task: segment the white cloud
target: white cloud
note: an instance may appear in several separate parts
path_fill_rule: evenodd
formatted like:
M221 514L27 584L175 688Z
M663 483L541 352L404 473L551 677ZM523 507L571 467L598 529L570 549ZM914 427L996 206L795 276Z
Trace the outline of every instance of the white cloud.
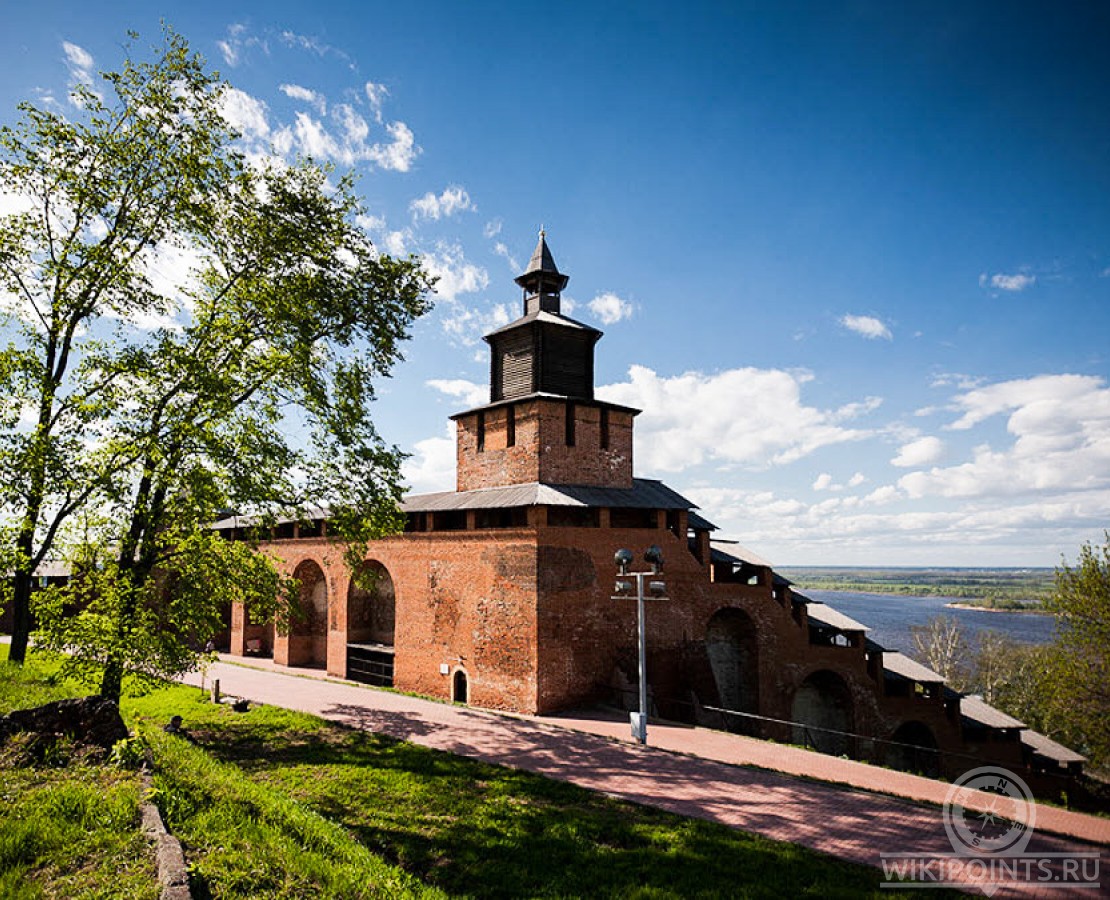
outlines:
M435 379L425 382L428 386L450 397L455 398L468 406L477 406L487 403L489 399L489 389L488 385L476 383L465 379Z
M1036 276L1024 274L1008 274L998 273L989 276L985 272L979 276L980 287L988 287L1009 292L1020 292L1034 285L1036 281Z
M382 109L385 98L389 96L389 91L384 85L371 82L367 82L364 86L364 91L367 99L370 105L376 121L380 125L383 121L383 116Z
M220 99L221 114L228 123L247 138L266 138L270 133L270 127L267 118L267 106L265 102L233 87L228 87L222 93Z
M337 158L341 154L341 149L338 144L319 121L304 113L297 112L293 129L295 144L301 152L308 156L324 161Z
M65 55L71 81L75 85L80 84L88 88L92 94L98 98L102 99L102 94L94 87L95 67L95 61L90 53L78 45L68 41L63 41L62 46Z
M194 247L182 241L163 241L142 255L143 271L155 292L166 297L170 297L187 309L192 309L192 302L187 293L198 286L197 275L205 261L204 256Z
M442 325L445 332L452 340L464 346L476 347L480 344L482 336L509 323L511 319L505 304L497 304L488 308L474 308L455 303L443 307ZM479 351L474 353L473 362L478 363L485 363L487 359L487 352Z
M333 109L330 117L332 129L322 120L303 112L297 112L293 126L285 126L274 136L274 148L284 154L295 152L323 161L334 161L346 166L352 166L360 162L371 162L383 169L407 172L420 150L410 129L402 122L392 122L385 127L391 141L369 143L370 125L350 105L340 104Z
M907 474L899 480L899 486L911 497L1011 497L1024 494L1052 494L1071 491L1110 491L1110 389L1101 377L1073 375L1044 375L975 388L955 398L953 406L965 413L948 427L954 430L969 430L993 416L1007 414L1006 429L1013 442L999 449L983 442L973 450L971 460L958 465Z
M82 80L91 79L92 72L94 67L94 58L83 47L64 40L63 47L67 61L70 67L71 73L78 73L83 76Z
M35 209L35 201L29 194L9 191L0 189L0 217L30 212Z
M411 202L410 206L415 218L422 218L438 220L442 217L449 217L461 211L474 210L471 199L465 189L457 185L448 186L438 197L432 191Z
M845 483L836 483L831 473L823 472L816 477L811 486L814 491L842 492L847 488L857 487L866 482L867 478L861 473L857 472ZM837 504L842 506L846 504L853 505L861 502L856 498L850 497L836 500Z
M422 151L416 146L413 132L402 122L393 122L385 127L392 140L389 144L375 144L369 150L367 158L376 163L383 169L404 172L408 172L416 156Z
M412 233L407 229L389 231L381 237L380 242L386 253L395 257L400 257L407 256L409 252L408 246L409 242L412 238Z
M333 56L345 61L349 68L354 68L353 63L349 55L344 51L323 41L318 37L299 34L288 29L280 33L280 40L287 46L298 49L306 50L320 57Z
M1016 564L1049 565L1087 539L1100 540L1110 503L1110 389L1103 378L1073 375L1044 375L987 385L962 377L947 383L956 390L949 406L953 430L973 434L982 427L985 435L956 465L938 466L935 459L957 450L938 438L909 435L893 461L905 467L926 466L858 497L841 490L862 486L867 480L861 471L840 486L828 472L813 468L809 488L822 492L822 502L808 504L772 491L727 494L727 488L679 489L703 506L703 514L730 535L780 561L846 564L935 564L939 558L952 565L1011 565ZM983 427L1004 416L1006 428L1000 440L997 429Z
M234 68L239 63L239 48L235 43L225 40L218 40L217 45L226 64Z
M869 339L881 339L892 340L893 336L890 330L882 321L875 317L847 314L840 318L840 324L847 329Z
M633 307L631 303L610 292L605 292L597 296L589 302L588 307L593 314L602 324L609 325L614 324L622 320L631 318L633 313Z
M970 387L953 401L953 408L964 411L963 415L948 427L957 430L965 430L993 416L1004 413L1021 411L1022 415L1017 421L1018 426L1032 414L1047 423L1073 419L1087 411L1104 414L1108 395L1101 377L1064 374L1060 375L1043 375L993 384Z
M249 34L247 26L241 23L236 23L228 26L226 39L217 41L217 46L226 64L234 69L242 60L243 52L248 48L259 47L266 53L270 52L265 40Z
M286 96L312 105L321 116L325 115L327 110L327 101L324 95L312 90L296 84L282 84L278 87Z
M507 246L507 245L499 241L494 244L494 253L507 261L513 272L520 272L522 268Z
M483 235L488 239L492 239L501 233L502 229L502 222L500 218L497 218L486 223L483 229Z
M440 244L436 250L423 256L423 262L427 270L438 279L434 291L440 298L449 301L455 301L460 294L475 293L485 289L489 283L488 274L484 268L469 262L465 257L462 247L457 244L452 245Z
M355 216L355 223L365 231L371 234L381 232L386 228L387 222L385 216L377 216L365 213L361 213Z
M942 455L944 451L944 443L938 438L931 436L926 436L905 444L900 448L896 456L891 460L891 464L897 467L908 468L915 468L936 462Z
M444 435L419 441L414 444L413 453L402 465L402 478L413 491L420 493L454 490L456 482L455 476L456 464L456 440L454 430L454 423L447 423Z
M653 472L678 472L708 461L759 467L789 463L813 453L820 448L867 437L871 432L840 427L833 413L805 405L801 399L801 386L810 376L778 370L734 369L708 375L692 371L668 379L643 366L632 366L627 382L600 387L597 394L605 400L644 410L637 420L636 458L641 467Z
M347 145L356 147L364 145L370 133L370 127L366 120L348 104L341 104L335 108L335 115L341 127L344 141Z
M877 396L870 396L861 401L856 401L845 404L831 412L832 421L849 421L870 413L879 408L883 402L882 398Z

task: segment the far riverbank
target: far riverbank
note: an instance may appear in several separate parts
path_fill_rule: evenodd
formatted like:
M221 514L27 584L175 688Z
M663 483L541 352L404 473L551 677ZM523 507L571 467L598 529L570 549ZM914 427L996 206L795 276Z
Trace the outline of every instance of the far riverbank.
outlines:
M957 600L944 605L950 609L956 609L977 610L990 613L1014 613L1018 614L1048 616L1053 615L1042 606L1033 606L1005 608L983 605L976 603Z
M851 591L801 589L801 593L815 601L824 602L868 627L867 636L889 650L912 651L912 626L924 626L935 616L947 616L956 619L969 640L975 642L983 631L1000 632L1022 643L1043 644L1052 641L1056 620L1051 616L976 607L949 606L960 601L958 597L920 597Z

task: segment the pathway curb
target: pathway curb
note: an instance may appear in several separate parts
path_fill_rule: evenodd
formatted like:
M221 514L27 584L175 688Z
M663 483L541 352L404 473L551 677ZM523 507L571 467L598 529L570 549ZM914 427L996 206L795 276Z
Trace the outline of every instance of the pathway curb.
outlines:
M162 886L159 900L192 900L184 854L180 841L167 830L158 808L150 799L144 799L141 804L142 829L145 836L154 843L159 881ZM149 797L153 786L151 773L145 769L142 774L142 786L144 798Z

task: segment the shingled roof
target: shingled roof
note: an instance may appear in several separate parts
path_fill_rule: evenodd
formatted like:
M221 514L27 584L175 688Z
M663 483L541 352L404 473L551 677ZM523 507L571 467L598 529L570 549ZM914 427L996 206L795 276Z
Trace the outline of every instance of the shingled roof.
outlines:
M633 487L629 489L621 488L548 484L539 482L458 492L440 492L406 497L401 506L404 512L430 512L472 509L489 509L528 506L565 506L656 509L696 509L693 503L659 481L648 479L633 479Z

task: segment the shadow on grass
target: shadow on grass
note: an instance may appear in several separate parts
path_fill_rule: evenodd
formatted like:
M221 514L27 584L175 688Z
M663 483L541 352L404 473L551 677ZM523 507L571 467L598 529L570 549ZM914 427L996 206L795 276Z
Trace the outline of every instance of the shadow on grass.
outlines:
M338 727L304 735L257 727L248 721L228 720L213 730L198 729L194 734L208 752L287 793L352 832L364 846L420 878L449 892L494 897L535 896L685 896L784 895L856 896L878 889L875 870L828 859L793 845L773 842L706 821L621 802L575 786L522 771L424 748L389 736Z

